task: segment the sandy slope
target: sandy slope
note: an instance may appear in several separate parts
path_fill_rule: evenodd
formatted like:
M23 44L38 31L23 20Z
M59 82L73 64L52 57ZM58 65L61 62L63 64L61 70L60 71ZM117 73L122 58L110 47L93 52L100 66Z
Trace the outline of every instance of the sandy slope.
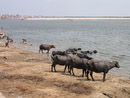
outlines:
M102 74L98 74L94 73L94 77L96 81L88 81L87 82L86 77L81 77L82 72L83 71L74 69L76 76L69 75L67 72L63 74L63 71L64 67L62 66L57 65L56 68L58 72L50 72L51 62L50 57L45 54L44 55L24 50L12 46L8 47L10 48L4 47L4 43L0 42L0 91L2 96L2 94L7 98L75 98L126 98L130 98L130 80L128 79L124 79L110 75L107 75L106 80L105 82L102 82Z

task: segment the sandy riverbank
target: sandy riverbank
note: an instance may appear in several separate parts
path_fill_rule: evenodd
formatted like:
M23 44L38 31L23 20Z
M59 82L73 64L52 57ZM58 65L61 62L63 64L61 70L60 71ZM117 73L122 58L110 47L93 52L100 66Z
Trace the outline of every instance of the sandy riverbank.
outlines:
M83 71L74 69L75 73L76 76L69 75L68 73L63 73L63 71L64 67L60 66L57 65L56 68L58 72L50 72L51 62L50 57L45 54L44 55L25 50L20 49L13 46L8 47L4 47L4 43L0 42L0 90L1 94L0 95L4 96L7 98L59 98L130 98L130 79L125 79L118 77L113 76L109 74L107 74L105 82L102 82L102 74L98 74L94 73L95 82L90 80L91 81L86 80L86 77L81 77L82 72Z
M130 18L27 18L24 20L130 20Z

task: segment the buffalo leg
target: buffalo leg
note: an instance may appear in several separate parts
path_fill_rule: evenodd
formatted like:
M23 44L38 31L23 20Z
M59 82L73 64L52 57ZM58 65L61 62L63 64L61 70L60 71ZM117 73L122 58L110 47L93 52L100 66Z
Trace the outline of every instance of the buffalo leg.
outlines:
M55 66L56 68L56 64L55 63L54 68L55 72L57 72Z
M70 72L70 66L68 64L68 72Z
M51 70L53 73L53 67L55 66L54 62L51 66Z
M55 73L56 71L55 67L56 65L57 64L53 63L51 67L51 71L53 72L53 67L54 69Z
M69 65L65 65L64 72L66 71L66 67L68 67L68 71L70 74L70 72L69 68L70 70Z
M86 70L82 69L82 77L84 77L84 71Z
M70 75L71 73L71 66L70 68Z
M70 69L70 73L71 75L71 70L74 76L73 67L71 65Z
M42 52L43 55L43 50L41 50Z
M51 68L51 72L53 72L53 68L54 64L52 64Z
M94 82L93 74L93 71L91 71L90 74L91 77Z
M89 76L89 70L87 70L86 74L87 80L90 80L88 74Z
M72 67L72 72L74 77L75 75Z
M71 66L70 68L70 72L69 72L71 75Z
M64 72L65 73L67 65L65 65Z
M75 75L73 70L73 66L71 69L74 77L74 75Z
M86 69L82 69L82 77L84 77L84 73L86 76Z
M106 72L104 72L103 77L103 83L105 80Z

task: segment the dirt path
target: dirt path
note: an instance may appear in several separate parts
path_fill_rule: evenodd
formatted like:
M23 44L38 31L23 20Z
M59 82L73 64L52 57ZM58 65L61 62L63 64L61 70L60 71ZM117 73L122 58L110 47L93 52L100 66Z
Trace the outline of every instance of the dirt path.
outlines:
M0 92L7 98L75 98L126 98L130 98L130 80L128 79L124 79L110 75L107 74L106 81L102 83L102 74L98 74L94 73L94 77L96 81L91 81L86 80L86 77L81 77L82 72L83 71L74 69L76 76L73 76L68 73L63 73L63 71L64 67L62 66L57 65L56 68L58 72L50 72L51 62L50 57L44 54L44 55L24 50L19 49L12 46L8 48L4 47L4 44L0 42Z

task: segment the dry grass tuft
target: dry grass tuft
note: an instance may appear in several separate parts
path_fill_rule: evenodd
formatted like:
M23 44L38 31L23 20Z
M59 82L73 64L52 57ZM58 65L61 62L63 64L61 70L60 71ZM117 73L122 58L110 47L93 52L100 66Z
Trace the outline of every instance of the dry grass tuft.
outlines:
M88 86L85 85L81 83L77 83L65 82L60 82L62 81L58 82L60 81L55 81L54 84L55 86L59 87L64 90L69 92L79 94L83 94L87 95L91 93L92 93L93 89L92 87Z

